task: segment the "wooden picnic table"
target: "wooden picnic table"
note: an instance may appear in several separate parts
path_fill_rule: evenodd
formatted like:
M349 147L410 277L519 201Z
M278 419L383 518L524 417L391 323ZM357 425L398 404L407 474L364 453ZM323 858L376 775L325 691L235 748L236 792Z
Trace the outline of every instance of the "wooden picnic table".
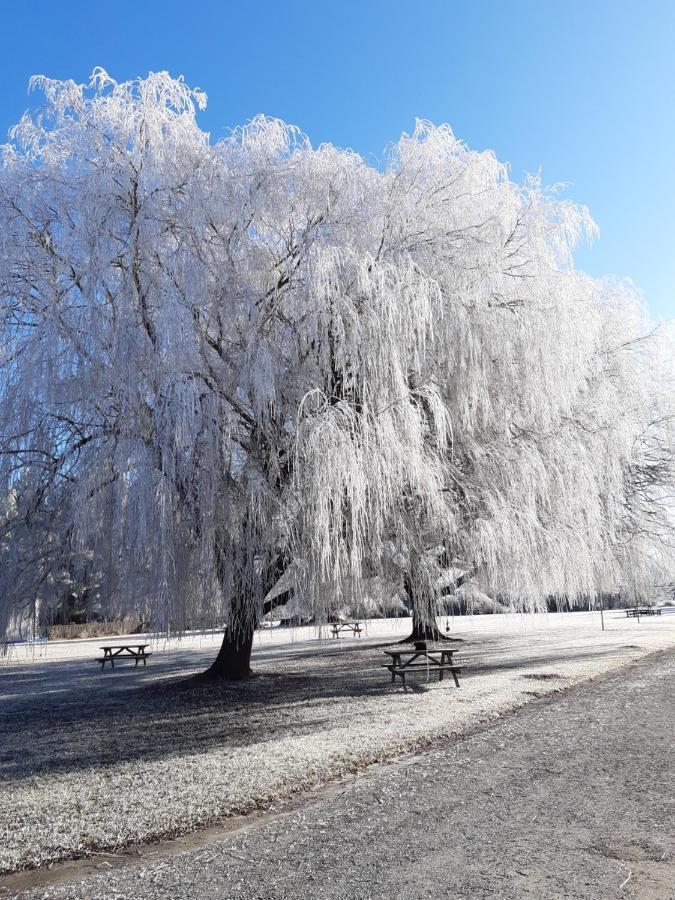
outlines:
M353 622L349 622L333 623L331 627L331 635L337 639L342 631L350 631L354 634L360 637L362 629L360 622L355 621Z
M146 648L150 646L148 643L129 643L125 644L101 646L104 656L96 660L101 663L101 670L103 670L106 662L110 662L111 668L114 669L115 660L133 658L135 661L135 668L141 660L145 666L147 663L147 657L152 654L146 653Z
M461 667L453 663L453 655L456 651L452 648L441 646L427 646L426 648L418 647L414 649L397 649L384 651L385 655L391 657L392 662L384 665L391 673L393 683L398 675L406 688L405 674L417 671L425 671L429 673L438 671L439 681L443 680L444 673L448 671L452 674L456 687L460 687L458 676L461 672Z
M661 615L661 609L657 607L641 607L639 608L634 607L626 609L626 617L635 617L653 615Z

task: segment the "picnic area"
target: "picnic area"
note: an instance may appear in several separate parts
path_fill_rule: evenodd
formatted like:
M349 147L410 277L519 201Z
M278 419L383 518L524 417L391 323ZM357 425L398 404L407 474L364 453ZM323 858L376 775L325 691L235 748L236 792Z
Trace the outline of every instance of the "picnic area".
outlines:
M459 734L582 681L675 646L675 613L636 621L617 611L605 614L605 631L601 631L599 613L457 617L450 623L453 640L444 649L461 668L460 690L431 667L393 685L386 665L403 661L414 647L397 644L410 630L410 619L363 621L363 635L332 638L327 627L278 628L257 632L252 659L255 677L244 683L195 686L190 676L204 669L220 643L220 632L189 634L181 640L136 635L125 638L53 642L11 647L0 663L0 732L4 735L0 757L0 871L12 871L74 856L90 855L227 820L230 815L273 806L301 792ZM102 644L137 644L150 643L153 659L143 666L133 660L103 669L96 662Z

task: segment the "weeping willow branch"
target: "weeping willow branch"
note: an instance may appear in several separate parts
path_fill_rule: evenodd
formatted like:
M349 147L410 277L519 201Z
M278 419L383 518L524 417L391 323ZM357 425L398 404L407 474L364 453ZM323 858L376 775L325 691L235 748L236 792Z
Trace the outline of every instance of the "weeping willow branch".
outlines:
M663 577L672 561L673 431L671 337L651 332L639 297L629 284L591 278L573 268L574 247L597 232L588 212L532 178L519 185L491 152L472 152L446 127L420 121L394 145L382 170L330 144L314 148L298 129L262 115L214 144L196 121L206 96L163 72L120 84L99 68L87 84L37 78L45 103L39 115L23 117L0 152L0 510L0 631L27 599L42 607L57 600L64 566L95 579L103 613L133 612L176 631L196 621L224 621L242 672L249 672L245 647L283 567L294 566L293 596L320 620L363 595L365 583L406 584L427 620L434 616L444 553L490 593L505 594L518 609L542 608L548 595L572 597Z

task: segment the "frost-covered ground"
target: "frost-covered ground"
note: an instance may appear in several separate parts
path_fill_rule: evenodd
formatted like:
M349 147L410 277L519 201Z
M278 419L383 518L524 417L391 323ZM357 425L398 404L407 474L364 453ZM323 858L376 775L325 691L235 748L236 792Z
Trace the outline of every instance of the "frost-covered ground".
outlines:
M253 664L260 677L236 686L195 685L185 677L207 666L218 646L219 635L194 635L179 641L156 641L148 667L135 669L132 664L102 673L94 660L101 646L119 639L67 642L12 649L0 667L0 872L192 829L292 794L367 764L428 743L435 738L461 732L536 698L675 644L675 613L636 621L614 611L605 614L606 630L601 632L599 613L455 618L453 628L460 663L466 668L460 691L449 681L419 681L418 690L405 692L389 683L381 648L408 629L406 620L370 622L363 638L322 639L315 628L262 631L257 638Z

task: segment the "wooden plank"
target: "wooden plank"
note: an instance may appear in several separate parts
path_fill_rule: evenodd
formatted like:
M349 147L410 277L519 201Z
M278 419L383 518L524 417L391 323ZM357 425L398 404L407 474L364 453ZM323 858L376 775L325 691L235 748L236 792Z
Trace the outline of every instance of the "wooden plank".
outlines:
M438 666L428 666L423 663L416 663L412 666L400 666L383 663L382 666L383 669L396 669L397 672L426 672L427 670L430 672L437 672L440 668L447 672L448 672L452 669L456 669L461 672L462 668L463 667L449 664Z

